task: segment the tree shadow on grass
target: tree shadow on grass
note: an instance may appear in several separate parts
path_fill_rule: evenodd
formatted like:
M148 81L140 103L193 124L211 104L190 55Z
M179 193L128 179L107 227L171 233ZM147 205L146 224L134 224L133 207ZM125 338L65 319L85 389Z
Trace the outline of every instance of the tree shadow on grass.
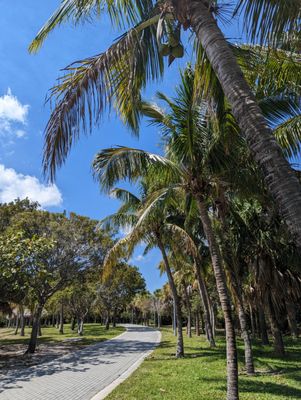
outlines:
M280 396L284 399L290 398L301 399L301 390L297 388L284 384L277 383L273 382L261 382L244 379L242 378L239 383L240 392L258 394L263 393L272 395L280 397Z
M262 382L252 378L239 377L239 392L242 393L254 394L255 395L266 394L275 396L280 397L284 399L292 398L297 399L301 399L301 390L297 388L284 384L277 383L273 382ZM203 377L202 379L207 382L212 384L213 383L219 384L221 385L217 388L222 391L226 391L226 384L224 384L223 380L218 378L213 378Z

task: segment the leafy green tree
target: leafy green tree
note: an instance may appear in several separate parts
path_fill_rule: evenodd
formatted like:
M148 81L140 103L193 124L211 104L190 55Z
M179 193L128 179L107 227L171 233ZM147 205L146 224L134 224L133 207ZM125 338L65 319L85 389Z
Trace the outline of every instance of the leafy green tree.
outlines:
M0 272L3 280L11 292L20 293L27 296L34 305L33 325L27 353L35 352L40 321L43 309L46 303L56 292L60 291L70 284L79 271L86 271L95 276L99 271L107 248L101 245L109 246L111 242L110 235L96 228L97 222L72 214L69 219L63 214L54 214L38 210L26 210L11 217L8 225L1 238L1 265Z
M113 327L116 321L116 317L124 310L125 310L127 305L129 305L137 293L144 292L146 288L145 281L136 267L122 263L118 263L111 272L103 275L101 283L97 287L98 300L101 302L106 312L106 329L109 329L110 317L112 316Z

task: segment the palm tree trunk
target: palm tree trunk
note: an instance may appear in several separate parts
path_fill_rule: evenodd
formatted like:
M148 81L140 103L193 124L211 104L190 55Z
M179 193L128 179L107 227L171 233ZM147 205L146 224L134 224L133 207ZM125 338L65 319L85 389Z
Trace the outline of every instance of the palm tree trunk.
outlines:
M239 397L238 392L238 370L237 353L235 332L231 309L230 297L228 291L225 274L222 264L220 251L215 236L206 206L201 195L196 197L201 220L211 256L212 264L216 281L217 289L225 321L226 338L227 360L227 400L238 400Z
M173 277L169 263L164 246L160 238L161 237L157 237L158 246L162 254L163 259L169 283L174 301L176 318L177 326L177 341L176 356L177 358L184 357L184 345L183 341L182 322L182 318L180 300L178 295L177 290Z
M192 321L191 310L191 306L189 296L187 291L187 287L185 283L183 283L183 292L185 301L187 316L187 322L186 333L189 338L193 337L192 336Z
M269 340L267 330L267 328L265 316L263 309L260 307L258 311L259 320L260 330L261 339L262 345L269 345Z
M285 352L283 340L281 331L276 315L273 303L272 302L271 296L269 293L268 297L267 306L269 320L274 341L274 346L275 354L280 356L284 356Z
M251 325L251 332L254 339L256 331L255 326L254 315L252 307L250 303L248 304L249 308L249 312Z
M286 302L287 316L288 322L291 333L292 338L295 340L298 338L298 333L299 335L298 328L296 318L296 308L294 304L290 301L289 300Z
M195 265L196 276L198 284L199 290L204 312L204 321L206 334L210 345L212 348L216 346L213 333L211 321L209 305L207 299L208 301L208 294L206 286L202 276L198 262L196 262Z
M192 0L187 1L188 7L187 11L190 24L205 51L211 65L216 74L235 117L252 153L262 172L266 184L271 194L275 200L297 245L301 249L301 187L296 175L283 155L281 148L277 143L270 128L269 128L252 92L245 79L234 55L217 24L209 9L207 1Z
M253 354L251 340L249 332L247 327L247 323L245 311L241 299L237 299L238 305L238 314L240 325L241 331L241 335L244 342L245 361L246 373L249 375L254 375L255 371L254 369Z

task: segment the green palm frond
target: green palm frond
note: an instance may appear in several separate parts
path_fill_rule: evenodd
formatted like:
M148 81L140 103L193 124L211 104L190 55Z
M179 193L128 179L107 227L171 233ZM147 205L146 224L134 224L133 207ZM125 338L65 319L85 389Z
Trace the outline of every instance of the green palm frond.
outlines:
M301 110L300 105L291 98L276 98L272 97L270 98L266 98L260 101L259 104L265 117L270 125L274 130L274 134L281 147L282 147L287 157L297 156L301 149Z
M132 255L136 245L143 239L143 231L135 228L128 235L121 239L110 249L105 258L103 266L104 276L111 273L113 267L123 258L128 259Z
M110 215L106 217L100 221L100 226L105 229L118 229L125 228L125 229L133 227L137 223L138 219L138 218L135 214L131 214L122 212L120 210L117 213Z
M105 149L96 155L93 164L94 175L100 183L103 190L110 190L116 182L127 179L133 182L135 182L148 172L150 167L160 171L167 170L178 174L178 167L173 162L162 156L146 152L146 151L138 149L118 146L120 147L117 147Z
M66 74L52 90L50 97L56 100L55 106L46 127L43 164L45 173L49 173L52 180L54 178L57 168L62 165L72 146L78 139L81 133L91 132L93 122L99 122L105 109L114 105L118 115L125 121L135 134L137 134L139 119L140 90L144 88L149 79L157 80L163 73L163 60L159 53L156 37L156 24L160 15L156 15L142 22L122 36L105 52L93 57L77 62L66 68Z
M284 95L293 95L300 96L301 84L301 59L300 54L282 50L278 48L276 49L264 46L254 45L255 46L247 45L236 46L232 45L232 49L235 54L243 72L248 82L253 89L256 96L259 100L264 97Z
M289 32L300 31L300 27L301 9L299 0L287 0L283 1L275 0L239 0L235 13L242 12L244 19L244 26L247 33L252 41L260 40L260 43L268 43L275 44L280 42L283 36L283 32Z
M131 192L127 190L119 188L116 188L112 190L111 189L110 196L119 200L129 205L129 207L136 207L141 204L141 200Z
M156 125L162 127L162 125L167 127L165 128L169 129L173 129L173 126L170 120L170 119L169 115L165 113L165 111L156 104L155 103L151 103L144 101L142 101L140 105L140 113L144 116L149 118L150 125ZM159 98L161 93L157 93L157 97Z
M177 253L188 255L195 258L199 256L199 253L196 245L194 241L191 237L186 231L186 230L177 225L168 223L164 225L165 238L170 238L170 246L175 249L173 250Z
M284 150L287 157L295 157L300 156L301 150L301 115L299 115L288 119L282 123L277 126L274 130L274 134L277 140L281 146Z
M123 28L127 25L135 25L152 9L152 0L146 0L141 1L121 0L117 1L111 0L63 0L60 5L40 30L32 42L29 47L30 52L34 52L38 51L49 34L57 27L66 22L70 21L76 24L85 20L90 20L94 17L98 17L102 14L108 14L113 25L118 28Z

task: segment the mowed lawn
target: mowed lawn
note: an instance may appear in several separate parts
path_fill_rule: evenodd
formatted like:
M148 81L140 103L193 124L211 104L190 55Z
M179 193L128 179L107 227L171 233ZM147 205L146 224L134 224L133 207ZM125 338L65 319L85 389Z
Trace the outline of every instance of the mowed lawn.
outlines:
M84 332L83 336L78 336L76 330L72 331L69 324L64 324L64 334L60 334L58 330L54 327L42 327L42 336L38 338L38 343L44 344L48 343L53 344L65 341L69 345L73 343L77 345L87 345L112 338L122 333L126 329L122 327L117 327L106 330L104 326L94 323L84 325ZM31 328L26 327L24 337L22 337L18 334L14 336L14 329L0 328L0 346L15 344L27 344L29 339ZM68 341L72 338L82 339L79 341Z
M186 400L222 400L226 398L226 376L225 343L222 337L217 339L217 349L209 349L204 337L185 338L185 348L186 354L185 359L174 359L175 339L170 329L162 329L162 344L143 363L133 375L117 388L108 396L106 400L153 400L157 399ZM239 341L240 387L240 400L292 400L301 399L301 339L296 343L287 338L287 356L283 359L277 358L269 346L262 347L258 343L254 346L257 375L253 377L247 377L243 370L243 349L241 341Z

